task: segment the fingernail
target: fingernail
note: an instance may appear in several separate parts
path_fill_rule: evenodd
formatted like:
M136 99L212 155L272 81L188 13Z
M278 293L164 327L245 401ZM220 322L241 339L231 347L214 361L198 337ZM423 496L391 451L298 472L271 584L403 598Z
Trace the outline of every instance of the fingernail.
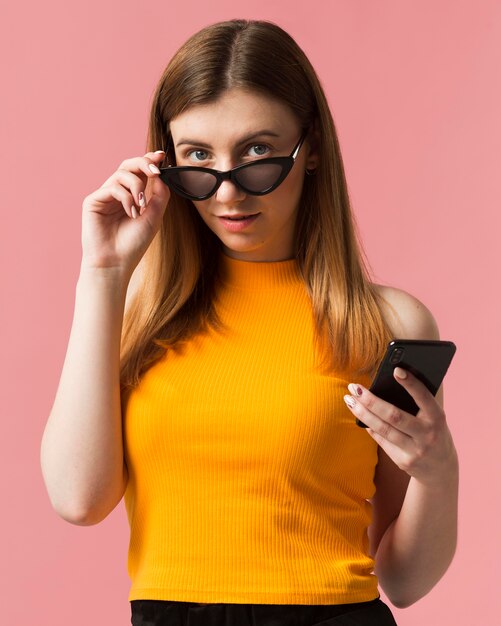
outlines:
M350 408L354 408L356 406L356 402L354 398L353 397L349 395L345 395L344 398L344 400L346 403Z
M140 192L138 196L139 200L139 203L141 207L144 207L145 205L144 193L142 192Z
M160 170L159 169L156 165L152 164L149 164L149 169L154 173L160 174Z
M363 392L363 389L359 386L352 383L351 382L348 386L348 388L353 395L356 395L361 396Z
M407 378L407 373L403 368L397 367L394 370L395 375L400 378L403 379Z
M156 153L154 154L160 153L164 153L166 152L162 150L158 150L154 152Z
M139 216L138 215L137 211L134 205L132 205L132 210L131 210L133 218L135 219Z

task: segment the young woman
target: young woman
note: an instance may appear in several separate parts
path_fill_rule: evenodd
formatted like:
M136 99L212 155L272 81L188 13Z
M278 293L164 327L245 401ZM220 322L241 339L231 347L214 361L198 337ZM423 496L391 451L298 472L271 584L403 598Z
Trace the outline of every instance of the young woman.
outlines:
M269 22L234 20L209 26L190 38L177 52L160 79L152 105L147 154L127 159L83 204L83 257L76 298L75 317L60 385L42 442L42 468L52 503L60 515L75 524L94 524L104 519L124 496L131 532L128 560L132 624L310 625L345 624L395 625L390 609L380 600L378 584L395 606L406 607L425 595L449 568L456 546L458 461L442 405L442 389L435 398L416 377L397 368L394 375L421 408L415 417L373 395L367 388L391 338L439 339L438 328L430 311L408 292L370 282L356 235L337 136L327 101L313 68L291 36ZM358 428L356 416L370 428Z

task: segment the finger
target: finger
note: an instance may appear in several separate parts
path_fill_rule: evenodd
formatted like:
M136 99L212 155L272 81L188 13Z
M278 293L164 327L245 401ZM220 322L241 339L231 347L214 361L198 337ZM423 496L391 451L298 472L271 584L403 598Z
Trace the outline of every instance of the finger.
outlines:
M154 163L158 163L158 161L162 161L166 156L166 152L162 150L157 150L153 152L148 152L143 156L150 158L156 162Z
M104 182L102 186L105 186L112 183L116 177L118 171L129 171L139 175L143 174L146 176L145 181L149 178L159 177L158 166L166 156L163 151L153 153L151 152L145 154L143 157L133 157L125 160L120 164L115 172ZM149 168L151 164L154 168Z
M117 169L117 171L126 170L136 173L142 172L149 178L151 178L159 175L160 171L156 162L162 162L161 154L156 155L157 158L152 158L155 156L150 154L149 156L146 155L142 157L134 157L123 161Z
M438 405L434 396L422 381L421 381L409 371L399 367L395 367L393 374L396 381L411 395L418 407L426 413L428 413L432 415L437 412Z
M350 383L347 388L360 404L373 414L391 426L407 435L415 437L419 435L422 431L422 423L417 417L382 399L366 388L362 385L358 384Z
M147 202L148 207L152 207L164 209L167 207L171 196L170 188L164 183L159 176L148 181L147 191L149 195ZM145 209L146 208L141 208L141 214Z
M136 210L139 216L142 214L147 204L147 199L145 193L147 179L153 179L158 178L160 171L158 167L155 163L155 160L161 163L164 154L162 150L156 153L148 153L143 157L136 157L124 160L119 167L114 173L104 184L105 187L118 181L121 185L130 190L136 206L138 209L134 208L133 215Z
M115 176L115 181L118 181L122 186L130 191L136 205L141 208L144 208L146 204L145 191L145 185L143 179L131 172L125 169L118 169ZM151 176L154 176L153 172Z
M97 202L108 203L112 197L113 198L122 204L125 211L129 217L134 218L134 211L139 215L139 209L134 204L134 199L130 191L117 182L115 182L107 186L100 188L91 194L88 198L92 200L92 202L99 201Z
M369 427L366 431L386 453L398 467L406 472L406 464L409 458L409 453L397 445L386 439Z
M144 155L144 156L152 161L158 168L162 164L166 157L166 152L162 150L158 150L154 152L149 152Z
M387 421L375 414L351 395L345 395L344 398L346 404L353 414L369 428L386 440L394 444L398 447L410 451L413 447L413 438Z

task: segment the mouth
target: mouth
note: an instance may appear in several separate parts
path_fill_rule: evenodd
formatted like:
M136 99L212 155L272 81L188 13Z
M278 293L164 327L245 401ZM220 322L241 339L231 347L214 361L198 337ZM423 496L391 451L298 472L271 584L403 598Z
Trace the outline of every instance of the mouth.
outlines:
M227 230L231 232L238 232L246 228L252 224L259 217L260 213L249 215L235 214L218 216L218 218L225 228Z
M222 219L232 220L236 220L236 221L248 219L256 216L260 214L258 213L254 214L233 214L217 216Z

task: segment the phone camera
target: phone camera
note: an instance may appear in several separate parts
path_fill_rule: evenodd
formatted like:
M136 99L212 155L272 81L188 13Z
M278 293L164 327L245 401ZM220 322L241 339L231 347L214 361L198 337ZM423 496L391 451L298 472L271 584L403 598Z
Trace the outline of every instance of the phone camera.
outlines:
M395 348L392 353L391 357L390 358L390 362L393 366L401 361L404 350L403 348Z

